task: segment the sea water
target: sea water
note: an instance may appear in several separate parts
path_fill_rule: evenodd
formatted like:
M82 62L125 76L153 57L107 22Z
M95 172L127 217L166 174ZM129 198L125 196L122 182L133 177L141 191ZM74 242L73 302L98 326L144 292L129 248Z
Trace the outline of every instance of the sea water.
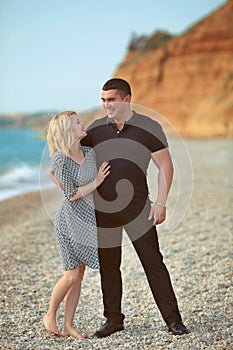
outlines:
M4 129L0 129L0 200L2 200L25 192L36 191L46 187L49 188L53 185L49 175L50 159L46 142L43 132L30 129L24 129L20 128L16 129Z

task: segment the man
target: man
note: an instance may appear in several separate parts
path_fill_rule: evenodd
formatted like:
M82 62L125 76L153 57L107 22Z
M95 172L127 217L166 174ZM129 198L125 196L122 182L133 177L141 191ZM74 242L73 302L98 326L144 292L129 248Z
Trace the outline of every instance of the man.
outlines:
M166 203L173 176L173 167L165 135L160 125L149 117L139 114L131 110L131 87L124 79L112 78L105 83L102 90L102 104L107 113L106 117L96 120L89 126L87 135L82 144L94 147L98 163L107 160L111 165L111 173L105 181L98 189L96 195L96 213L98 228L100 270L104 309L104 315L107 319L105 324L94 333L96 337L102 338L124 329L124 315L121 310L122 284L120 267L121 261L121 248L122 230L125 229L138 255L146 274L154 299L169 330L175 335L189 333L182 321L168 271L164 263L159 247L156 229L156 225L160 224L166 219ZM156 202L152 205L149 199L146 177L146 172L151 158L158 168L158 190Z

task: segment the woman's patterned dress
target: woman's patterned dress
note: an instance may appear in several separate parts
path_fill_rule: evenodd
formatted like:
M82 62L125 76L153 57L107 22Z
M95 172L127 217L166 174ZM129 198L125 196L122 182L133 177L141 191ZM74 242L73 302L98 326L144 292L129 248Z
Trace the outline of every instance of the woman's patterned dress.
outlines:
M82 164L79 164L62 153L55 152L52 159L52 166L56 178L60 183L64 191L62 203L55 216L54 225L56 236L60 247L60 251L63 263L64 270L70 270L85 264L92 268L99 268L98 253L97 231L95 213L94 207L93 194L91 193L84 197L72 202L70 200L76 193L79 186L83 186L93 181L97 173L94 150L91 148L83 146L82 149L84 153L84 160Z

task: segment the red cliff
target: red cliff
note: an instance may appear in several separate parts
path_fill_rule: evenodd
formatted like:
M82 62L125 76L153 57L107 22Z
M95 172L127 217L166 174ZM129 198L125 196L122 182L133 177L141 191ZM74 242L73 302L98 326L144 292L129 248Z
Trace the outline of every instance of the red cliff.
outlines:
M189 137L233 137L233 0L229 0L227 3L192 27L185 33L170 40L167 44L155 49L129 51L123 62L114 73L114 77L120 77L129 81L132 87L134 103L153 109L170 121L182 136Z

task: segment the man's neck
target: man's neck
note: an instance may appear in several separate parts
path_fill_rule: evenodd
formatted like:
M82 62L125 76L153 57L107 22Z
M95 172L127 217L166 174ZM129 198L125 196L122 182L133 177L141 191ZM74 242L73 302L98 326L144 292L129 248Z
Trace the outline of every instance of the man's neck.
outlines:
M133 117L133 112L130 110L125 113L125 114L118 117L118 116L113 118L114 123L120 126L120 125L124 125L124 123L130 119L131 119L132 115Z

